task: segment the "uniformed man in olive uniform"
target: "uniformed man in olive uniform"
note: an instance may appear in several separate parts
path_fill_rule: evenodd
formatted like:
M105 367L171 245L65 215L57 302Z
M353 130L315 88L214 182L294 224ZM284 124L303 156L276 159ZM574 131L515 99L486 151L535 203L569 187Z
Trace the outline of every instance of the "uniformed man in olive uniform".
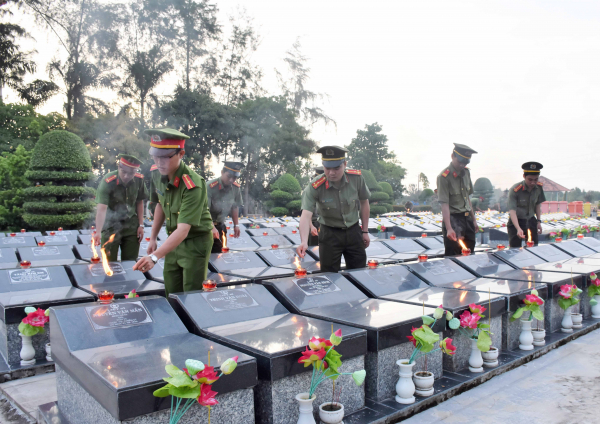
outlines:
M310 233L308 243L309 246L318 246L318 232L320 225L318 221L319 215L316 208L311 218ZM324 169L322 165L321 166L317 166L312 169L316 172L313 177L316 177L324 174Z
M208 204L214 227L213 231L214 243L212 249L212 253L221 253L222 249L222 245L223 235L227 234L227 228L225 222L227 215L231 214L234 227L233 237L239 237L240 233L238 218L239 208L242 204L240 185L236 180L240 175L240 171L244 165L240 162L226 161L222 170L219 178L209 181L208 186Z
M348 269L366 267L366 254L365 250L369 245L368 223L370 212L369 199L370 193L360 171L356 170L346 169L347 162L345 156L347 149L335 146L326 146L321 148L316 152L322 154L322 163L324 167L324 175L314 177L304 190L302 197L302 212L300 222L301 245L296 249L299 256L303 258L308 247L308 238L313 211L318 207L320 228L319 235L319 246L321 270L325 272L337 272L340 268L341 258L343 254ZM358 225L359 213L362 227Z
M469 196L474 192L469 169L465 166L470 163L472 154L477 152L465 145L454 143L454 147L451 157L451 164L437 176L438 201L441 205L443 218L442 230L446 256L458 255L462 253L462 249L458 242L459 239L463 240L467 248L474 252L478 227Z
M523 239L527 240L528 234L527 230L531 231L532 240L536 246L538 243L538 234L542 233L541 220L541 203L546 200L543 189L543 184L539 182L540 170L544 167L539 162L527 162L522 165L524 180L512 186L508 195L508 206L510 217L507 224L507 228L510 247L521 247Z
M183 163L185 139L189 137L173 129L145 129L145 133L151 136L150 154L155 162L151 176L150 195L151 201L157 203L147 255L140 259L132 269L148 272L161 258L165 258L163 271L166 294L202 289L202 283L206 278L209 258L213 242L212 230L213 226L208 207L207 191L205 180ZM165 220L168 237L157 249L157 236Z
M120 154L117 159L118 169L107 174L103 177L98 187L96 197L97 208L96 217L96 233L93 237L93 244L98 245L104 245L112 234L116 235L114 241L106 245L105 252L109 261L117 261L119 248L121 248L121 260L125 261L138 260L140 242L144 236L144 207L143 202L148 196L144 183L144 176L138 172L140 166L142 162L133 155Z

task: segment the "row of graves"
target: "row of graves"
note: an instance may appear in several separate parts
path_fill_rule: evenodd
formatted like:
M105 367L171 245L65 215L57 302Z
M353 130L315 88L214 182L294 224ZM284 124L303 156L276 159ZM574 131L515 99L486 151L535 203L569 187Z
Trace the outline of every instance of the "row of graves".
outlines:
M596 272L600 272L600 241L590 237L516 249L493 249L483 244L462 256L444 258L443 242L434 230L421 228L414 239L399 235L398 228L417 226L406 217L374 218L370 223L372 241L367 251L368 267L332 273L321 273L318 247L312 247L305 258L297 258L298 222L295 218L240 220L241 237L227 237L225 253L211 255L208 278L202 291L164 295L162 260L148 274L133 270L134 261L105 263L92 246L90 230L0 235L0 240L13 240L3 246L0 291L1 322L0 347L2 373L17 377L35 369L55 367L58 401L39 406L41 423L277 423L347 423L396 422L543 354L600 326ZM21 331L37 314L38 323L49 319L44 332L30 336ZM139 254L144 256L148 240L143 241Z

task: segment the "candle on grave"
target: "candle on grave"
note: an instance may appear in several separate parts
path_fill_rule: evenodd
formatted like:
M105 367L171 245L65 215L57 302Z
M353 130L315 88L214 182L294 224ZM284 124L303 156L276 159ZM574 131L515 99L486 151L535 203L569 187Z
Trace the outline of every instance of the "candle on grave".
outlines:
M268 234L269 233L265 231L264 233L263 231L263 236L267 236Z
M422 233L421 236L422 238L426 238L427 236L427 234L426 233Z
M562 242L562 237L556 237L555 240L556 243L558 243Z
M271 247L273 249L278 249L279 245L277 244L272 244Z
M428 259L428 255L424 253L422 253L418 255L418 261L421 262L426 262Z
M579 239L583 239L584 237L584 235L582 234L578 234L577 237Z
M502 244L498 244L497 247L498 250L503 250L507 247L506 246Z
M15 237L16 235L16 233L10 233L10 237Z
M55 236L56 233L54 231L50 231L49 234L51 236Z
M26 233L26 230L25 229L21 229L21 233Z
M102 292L98 293L98 296L100 303L105 304L111 303L113 301L114 297L114 292L110 290L103 290Z
M396 238L396 236L394 235L390 235L389 239L391 240L395 240Z
M204 291L211 292L216 290L217 284L215 280L209 279L204 281L203 281L202 285Z
M292 230L292 234L296 234L297 232L297 230Z
M377 268L377 267L379 264L378 260L374 259L370 259L368 262L368 267L372 269Z
M63 231L63 229L64 228L60 227L58 229L59 232Z
M26 269L30 268L31 264L32 263L28 260L24 260L20 262L20 264L21 268Z
M45 244L45 241L42 240L38 242L38 246L42 247L45 246L46 242Z

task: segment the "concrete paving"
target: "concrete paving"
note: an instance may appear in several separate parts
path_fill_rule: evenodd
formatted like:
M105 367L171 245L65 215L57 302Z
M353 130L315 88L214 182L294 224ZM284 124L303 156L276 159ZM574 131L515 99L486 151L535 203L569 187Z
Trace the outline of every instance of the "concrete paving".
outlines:
M499 423L588 424L600 424L600 412L597 407L600 396L600 329L587 334L535 360L494 378L483 384L403 421L403 424L424 424L437 423L452 424L483 423L488 424Z
M35 422L34 418L37 417L37 410L39 405L57 400L56 381L55 373L49 373L21 379L19 379L0 384L0 391L2 398L0 398L0 423L12 423L19 424L29 422Z

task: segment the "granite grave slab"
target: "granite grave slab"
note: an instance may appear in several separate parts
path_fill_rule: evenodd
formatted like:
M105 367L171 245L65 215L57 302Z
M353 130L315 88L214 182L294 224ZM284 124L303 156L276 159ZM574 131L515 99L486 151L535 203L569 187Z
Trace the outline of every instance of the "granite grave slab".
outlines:
M73 246L72 246L76 256L80 259L89 262L93 256L91 244L78 244ZM100 246L96 246L96 251L97 255L101 258ZM118 261L120 259L120 249L117 256Z
M48 235L46 236L39 236L35 237L36 242L45 241L46 246L59 245L74 245L79 244L77 239L77 235L73 234L57 234L53 236Z
M292 246L292 242L284 236L280 235L273 235L271 236L263 236L253 237L254 242L258 244L261 247L270 247L274 245L281 247Z
M320 272L320 263L309 255L305 255L305 257L301 258L296 254L295 249L289 248L285 249L274 249L258 251L258 255L270 266L274 267L287 268L294 270L299 267L306 269L308 273L316 273Z
M16 252L14 248L6 247L0 247L0 269L6 269L15 268L19 267L19 261L16 255Z
M597 253L595 250L588 247L582 243L574 239L575 240L568 240L558 243L553 243L550 245L567 253L573 257L582 257L591 255Z
M35 237L31 236L23 236L17 235L13 237L7 236L0 239L0 247L11 247L15 248L22 247L31 247L38 246Z
M84 264L85 262L76 258L73 252L72 246L64 245L51 245L47 246L27 247L17 248L17 250L21 260L27 260L31 262L32 266L36 267L45 266L54 266L67 265Z
M600 240L597 239L593 237L585 237L581 239L575 239L578 243L582 244L589 249L595 251L593 252L599 253L600 251Z
M270 267L266 264L256 252L246 251L231 251L227 253L216 253L212 254L209 263L209 270L216 272L250 279L253 281L259 281L266 278L275 278L281 276L293 275L294 271L290 268Z

